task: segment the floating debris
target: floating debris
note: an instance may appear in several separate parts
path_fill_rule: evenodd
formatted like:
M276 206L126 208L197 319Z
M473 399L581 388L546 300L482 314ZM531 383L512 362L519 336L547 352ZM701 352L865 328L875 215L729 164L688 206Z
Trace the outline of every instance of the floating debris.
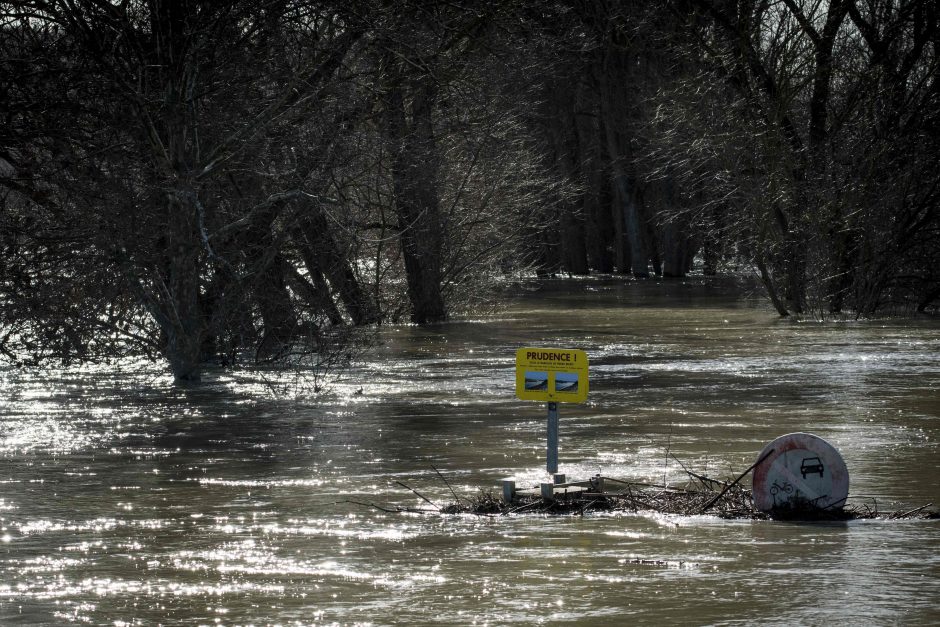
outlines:
M737 485L721 491L697 489L691 486L683 487L661 486L625 481L604 477L600 483L605 487L617 487L615 491L565 490L575 484L558 484L551 498L546 498L537 490L521 490L510 502L490 491L482 491L476 495L445 506L440 512L452 514L504 515L526 513L583 515L588 512L651 512L667 514L692 515L707 513L724 518L740 518L765 519L769 516L755 507L749 491Z
M413 493L433 508L407 508L354 501L348 502L394 513L495 516L531 514L564 515L580 515L597 512L653 513L678 516L710 515L725 519L807 521L814 522L876 519L887 520L940 519L940 512L930 509L932 502L910 510L880 511L874 499L866 499L860 503L821 508L808 501L791 500L766 512L756 506L752 492L739 483L750 469L733 480L727 481L715 479L686 470L691 480L684 486L662 485L627 481L597 475L586 481L570 482L558 481L527 489L515 490L514 485L508 495L484 489L471 496L459 496L439 472L434 469L450 490L455 500L440 506L414 488L399 481L394 482Z
M583 492L546 499L539 496L526 496L507 502L492 491L482 491L477 495L446 505L437 511L445 514L501 515L528 514L583 515L588 512L653 513L686 516L708 514L725 519L809 521L843 521L873 519L895 520L910 519L940 519L940 512L929 510L930 504L909 510L891 511L880 511L874 502L848 505L837 508L820 508L810 505L780 507L765 513L755 506L750 490L738 486L726 491L716 500L718 492L688 487L654 486L638 483L620 482L625 488L617 493L599 493Z

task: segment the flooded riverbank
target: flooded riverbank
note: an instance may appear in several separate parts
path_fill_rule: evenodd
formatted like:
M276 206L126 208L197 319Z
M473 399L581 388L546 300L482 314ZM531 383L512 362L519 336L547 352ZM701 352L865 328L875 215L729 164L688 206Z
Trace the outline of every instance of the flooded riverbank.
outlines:
M147 369L121 375L94 369L38 374L3 372L0 423L0 619L3 624L472 624L543 623L822 624L837 620L881 624L935 624L940 618L940 524L936 521L869 521L818 525L619 513L564 517L446 517L391 514L352 504L350 500L419 506L421 499L394 483L401 480L439 503L453 499L432 465L462 494L497 488L503 476L529 482L544 479L544 405L514 399L514 350L529 344L584 349L591 359L589 402L560 408L560 471L577 478L600 473L629 480L684 481L687 476L669 456L712 476L729 476L748 467L765 444L782 433L809 430L836 445L849 467L851 497L891 509L939 502L940 324L930 319L823 323L782 321L762 302L725 283L597 280L584 283L559 281L525 292L493 316L427 328L404 326L381 329L380 342L328 398L311 401L272 398L265 387L235 383L224 375L198 388L172 388L162 373Z

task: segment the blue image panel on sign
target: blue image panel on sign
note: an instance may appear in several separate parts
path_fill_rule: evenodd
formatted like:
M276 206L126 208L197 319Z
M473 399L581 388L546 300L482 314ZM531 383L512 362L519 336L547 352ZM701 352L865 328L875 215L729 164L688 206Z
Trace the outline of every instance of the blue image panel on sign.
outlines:
M547 371L525 371L525 391L545 391L548 387L548 375Z
M577 373L567 372L557 372L555 375L555 391L563 393L575 393L578 391L579 383L579 378Z

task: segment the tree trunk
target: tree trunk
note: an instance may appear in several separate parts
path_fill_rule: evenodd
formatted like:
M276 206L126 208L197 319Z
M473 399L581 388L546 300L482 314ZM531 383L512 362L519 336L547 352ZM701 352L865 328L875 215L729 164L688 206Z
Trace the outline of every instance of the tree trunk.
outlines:
M312 279L316 283L321 273L329 280L354 324L359 325L379 322L380 316L378 307L367 291L363 290L357 277L336 239L331 232L330 225L320 209L312 206L302 223L300 236L296 241ZM320 285L325 286L320 278Z
M587 245L588 266L598 272L609 273L613 271L614 265L612 254L613 244L616 231L612 220L609 184L609 176L602 168L600 162L595 162L587 172L586 181L586 189L584 194L585 234Z
M628 252L623 259L618 261L622 271L631 271L636 277L649 277L648 261L649 257L643 233L645 227L642 218L637 184L627 167L628 156L619 129L628 112L625 97L620 91L625 87L616 83L611 72L617 72L616 76L620 77L623 73L622 64L627 62L621 58L622 53L611 51L607 62L608 67L599 72L601 109L607 150L611 171L615 219L623 226L623 235Z
M763 260L761 253L757 252L755 256L755 262L757 266L761 280L767 291L770 299L778 314L782 317L787 317L789 312L779 297L775 282L769 272Z
M662 235L663 251L663 265L662 276L672 278L681 278L685 276L688 265L688 239L683 231L673 222L669 222L664 226Z
M257 303L261 314L263 328L261 340L256 353L258 358L265 359L279 356L293 341L297 328L297 320L285 279L286 263L282 256L277 254L262 269L256 279L257 284L254 291L254 299Z
M432 109L436 95L432 79L425 77L411 90L411 124L406 113L402 81L395 81L388 89L385 100L385 123L391 146L392 157L391 170L403 257L412 309L412 321L419 324L438 322L446 319L447 313L442 293L442 267L443 263L442 236L443 227L437 193L437 157L432 122Z
M585 227L584 220L572 210L565 211L561 226L562 230L561 237L562 248L565 268L569 273L577 275L585 275L589 273L585 240Z
M343 318L330 293L329 287L326 283L315 262L311 265L305 258L308 269L307 277L302 276L298 270L291 265L287 265L285 277L293 290L297 292L315 314L325 315L331 324L335 325L342 324Z
M164 354L170 365L174 378L178 381L199 381L207 330L206 319L200 299L200 284L202 243L199 237L195 207L174 194L167 198L167 218L165 236L165 254L163 268L154 279L151 293L147 299L148 307L161 329L164 343Z
M620 219L623 225L623 235L627 245L629 257L624 259L623 271L631 271L635 277L649 277L648 257L643 236L643 225L635 191L631 180L619 165L613 164L613 174L615 215L620 214Z
M793 229L784 233L784 264L787 280L785 294L789 309L796 314L802 314L806 311L807 285L807 250L805 234L799 229Z
M574 110L575 100L569 85L563 87L556 84L551 88L549 110L547 114L549 131L554 154L554 167L560 178L579 182L583 181ZM584 275L588 272L584 217L579 214L577 206L572 203L561 207L561 220L555 223L560 227L559 239L561 246L561 258L563 268L572 274Z
M656 186L660 199L659 210L668 217L660 235L663 260L662 276L678 278L685 277L691 263L691 244L688 234L687 219L678 212L678 196L675 184L670 179Z
M612 248L615 231L610 212L609 173L605 170L603 139L598 121L599 109L596 97L590 95L582 84L581 97L576 106L587 111L587 114L577 114L574 119L580 160L581 177L584 187L582 198L582 211L584 222L587 261L589 268L602 273L613 272Z

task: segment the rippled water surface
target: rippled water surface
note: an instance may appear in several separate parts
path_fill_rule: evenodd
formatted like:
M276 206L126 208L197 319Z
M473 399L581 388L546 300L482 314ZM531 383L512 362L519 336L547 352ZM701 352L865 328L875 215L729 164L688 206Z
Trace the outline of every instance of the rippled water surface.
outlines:
M264 385L243 384L222 373L197 388L173 388L161 371L88 369L41 373L0 372L0 624L191 624L655 624L940 624L940 521L863 521L846 524L798 524L636 514L492 518L387 513L369 505L428 507L399 480L440 504L454 499L438 471L460 495L497 490L503 477L534 483L544 478L544 405L514 400L514 352L525 344L585 349L591 361L589 403L561 406L560 470L575 479L595 474L660 483L685 481L674 456L697 471L724 478L745 470L767 442L784 433L810 430L838 447L850 469L852 501L895 511L940 502L940 324L935 320L822 323L781 321L763 303L719 282L598 282L559 283L523 293L496 316L429 328L387 327L360 367L318 401L272 396Z

